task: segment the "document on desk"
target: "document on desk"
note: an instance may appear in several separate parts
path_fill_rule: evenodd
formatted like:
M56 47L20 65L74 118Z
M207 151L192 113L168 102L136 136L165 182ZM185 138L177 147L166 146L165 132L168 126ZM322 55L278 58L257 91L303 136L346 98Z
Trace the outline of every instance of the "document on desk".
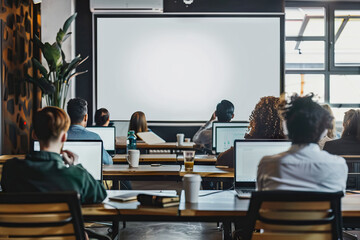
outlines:
M156 144L165 143L165 140L164 140L160 137L154 133L152 132L140 132L136 134L147 144Z

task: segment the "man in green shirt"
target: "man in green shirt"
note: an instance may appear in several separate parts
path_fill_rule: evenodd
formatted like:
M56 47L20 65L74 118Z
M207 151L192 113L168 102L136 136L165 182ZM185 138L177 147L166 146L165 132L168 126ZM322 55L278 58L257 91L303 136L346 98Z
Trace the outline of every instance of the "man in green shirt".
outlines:
M82 203L98 203L103 201L107 195L102 183L96 180L83 168L81 164L76 164L78 156L71 152L62 150L63 145L67 138L67 134L70 124L70 120L67 114L62 109L55 107L45 107L34 115L33 125L34 129L33 138L39 140L40 146L40 151L28 154L24 160L14 159L9 160L4 164L2 173L1 186L4 192L42 192L65 191L75 191L80 194Z

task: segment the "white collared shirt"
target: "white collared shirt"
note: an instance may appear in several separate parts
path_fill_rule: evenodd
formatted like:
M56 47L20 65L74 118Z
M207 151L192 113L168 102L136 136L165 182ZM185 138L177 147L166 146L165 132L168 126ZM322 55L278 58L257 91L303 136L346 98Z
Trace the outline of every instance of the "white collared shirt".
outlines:
M258 166L257 181L257 187L259 191L270 190L282 190L305 191L319 191L328 192L345 191L348 169L346 162L343 158L321 150L317 144L311 143L313 144L301 145L294 144L288 151L276 155L263 157Z

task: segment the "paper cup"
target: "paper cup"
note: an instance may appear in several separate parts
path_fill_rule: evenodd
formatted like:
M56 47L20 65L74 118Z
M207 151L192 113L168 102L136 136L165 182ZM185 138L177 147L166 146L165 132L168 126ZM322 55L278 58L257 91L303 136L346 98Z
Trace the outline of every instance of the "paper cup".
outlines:
M185 193L185 198L186 202L191 203L196 203L198 202L199 192L202 180L200 175L194 174L185 174L183 178L183 185Z
M177 142L179 146L183 145L184 141L184 139L185 135L181 133L180 133L176 135L177 139Z

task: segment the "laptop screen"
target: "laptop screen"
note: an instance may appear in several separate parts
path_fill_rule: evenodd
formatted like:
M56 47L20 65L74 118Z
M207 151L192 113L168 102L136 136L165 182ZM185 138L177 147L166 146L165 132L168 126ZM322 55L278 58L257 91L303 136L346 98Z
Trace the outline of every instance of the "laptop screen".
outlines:
M71 151L79 156L78 162L82 164L85 169L97 180L102 180L102 140L71 141L69 140L64 143L63 149ZM38 141L34 141L34 151L40 151L40 146Z
M257 168L260 161L264 156L277 154L283 152L287 151L291 146L291 142L286 140L236 140L235 143L235 186L241 186L241 183L245 183L244 186L246 186L246 183L252 183L251 186L255 187L255 184L257 176Z
M244 139L244 136L248 129L247 126L218 126L215 131L216 135L215 144L215 149L216 153L220 153L225 151L227 150L234 145L234 141L238 139Z
M248 124L250 123L242 122L213 122L212 127L212 148L215 149L216 147L216 131L215 131L217 127L235 126L240 126L240 127L244 126L248 127Z
M92 132L96 133L100 136L102 140L104 145L104 149L108 151L115 151L115 127L87 127L86 129Z

